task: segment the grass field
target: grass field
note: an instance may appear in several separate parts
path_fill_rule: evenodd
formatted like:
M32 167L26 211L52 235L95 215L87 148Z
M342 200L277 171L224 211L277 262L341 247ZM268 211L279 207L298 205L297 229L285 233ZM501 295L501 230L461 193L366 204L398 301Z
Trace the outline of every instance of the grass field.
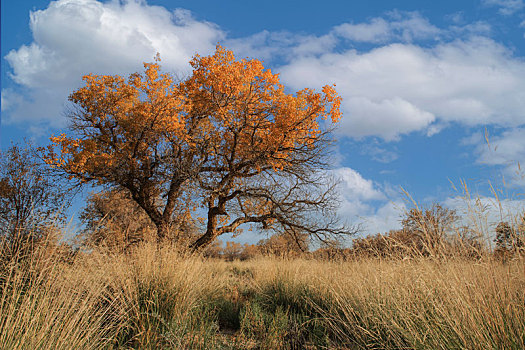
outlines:
M145 245L126 255L97 251L77 256L72 262L63 259L60 254L43 249L33 254L30 260L4 265L1 271L0 289L0 349L318 349L525 349L525 265L523 260L500 262L489 259L473 261L455 259L441 260L369 260L334 262L298 259L258 258L253 260L228 262L178 254L175 250Z

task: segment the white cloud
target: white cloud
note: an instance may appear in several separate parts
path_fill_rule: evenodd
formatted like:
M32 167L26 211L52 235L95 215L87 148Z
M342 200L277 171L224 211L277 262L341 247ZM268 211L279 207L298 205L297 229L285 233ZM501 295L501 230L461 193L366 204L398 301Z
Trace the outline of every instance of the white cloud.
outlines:
M236 56L243 57L247 56L263 60L267 62L279 59L289 60L298 56L303 56L316 55L331 51L337 43L337 38L330 33L322 36L306 35L297 34L285 31L275 32L263 31L247 37L232 39L225 39L224 45L235 52Z
M471 197L456 196L447 198L443 203L446 207L456 210L460 218L459 225L465 225L472 229L478 236L486 239L488 243L492 244L495 233L495 229L498 224L503 221L515 225L519 223L525 211L525 200L521 199L505 198L493 198L485 196Z
M121 3L117 1L105 3L93 0L59 0L50 3L47 9L32 12L30 16L30 24L33 35L33 42L10 52L5 57L12 69L11 78L16 82L31 91L28 97L10 117L18 122L29 120L33 121L43 119L56 123L62 122L61 111L68 94L79 85L81 76L88 73L123 74L141 70L142 61L151 61L156 53L160 53L165 68L179 72L189 72L188 62L195 53L206 54L212 52L216 43L226 36L215 24L195 20L188 11L182 10L169 11L162 7L148 5L143 1L128 1Z
M362 177L362 175L353 169L347 167L343 167L333 170L333 173L336 178L340 180L340 188L345 198L363 200L381 200L385 199L384 193L377 189L373 182Z
M492 165L504 165L510 162L525 162L525 128L518 128L516 129L506 130L499 136L489 139L489 145L483 147L480 155L479 162Z
M430 125L435 119L434 115L420 109L409 102L398 97L391 99L385 99L375 102L365 97L346 98L343 103L343 108L348 111L350 116L342 120L341 125L337 132L355 137L359 137L379 135L387 141L397 140L401 134L407 134L411 132L423 129Z
M11 89L2 89L1 94L1 111L4 112L9 110L18 105L23 101L23 97L15 92Z
M373 145L363 145L360 153L363 155L368 155L374 160L381 163L389 163L396 160L399 157L396 151L396 149L391 147L388 149Z
M475 22L462 25L453 25L449 27L449 33L445 33L450 37L467 36L471 36L475 35L482 36L490 36L492 29L491 25L483 21L479 21Z
M392 37L391 29L388 22L382 18L373 18L367 23L360 23L356 24L346 23L338 26L334 28L334 33L346 39L362 42L373 42L371 43L384 42Z
M399 40L409 42L414 40L429 39L434 38L440 34L441 30L429 23L429 21L416 12L403 13L395 11L390 13L388 20L378 17L372 19L367 23L347 23L337 26L333 30L334 34L350 40L359 42L382 43L394 40Z
M403 215L406 211L406 206L404 202L397 200L399 201L389 201L375 211L372 215L361 217L361 222L363 229L363 235L373 235L379 233L385 233L393 230L402 228L401 220Z
M347 23L334 27L328 34L317 37L282 32L276 33L262 32L249 37L226 41L237 51L245 55L271 60L277 58L287 61L280 69L282 79L291 88L300 89L306 86L320 87L327 83L337 83L337 89L342 96L344 117L338 132L350 137L359 138L377 135L387 141L397 140L402 136L418 130L432 136L455 122L468 126L475 126L492 124L500 126L520 126L525 119L525 62L512 54L510 50L485 36L490 33L491 27L485 22L458 24L442 29L436 27L418 13L391 12L384 18L374 18L364 23ZM384 43L368 51L344 50L345 44L341 39L357 42ZM410 42L427 39L434 40L434 46L421 47ZM448 40L460 37L465 39Z
M405 198L387 185L381 186L372 180L364 178L359 172L351 168L343 167L334 170L334 175L341 180L340 192L342 201L338 214L353 225L359 225L361 229L360 235L363 236L380 233L402 228L401 220L407 211L407 203ZM521 197L502 197L498 190L499 198L484 196L476 196L465 189L465 196L459 195L446 198L442 203L446 207L456 210L460 218L459 225L467 225L482 236L492 239L495 227L500 221L507 221L513 223L519 221L525 211L525 200Z
M464 218L473 217L478 217L486 222L490 225L495 225L502 221L512 221L518 216L524 212L525 208L525 201L520 199L488 197L486 196L470 197L456 196L447 198L443 203L448 208L456 210L460 216Z
M474 134L463 141L466 144L475 146L475 152L477 155L477 163L494 166L501 166L503 169L503 173L507 185L516 186L525 186L525 173L522 167L525 163L525 128L516 128L502 131L499 135L485 137L480 134Z
M332 175L341 181L338 189L340 193L342 201L341 206L338 211L338 215L342 221L359 228L358 235L363 236L380 233L387 232L393 229L401 228L401 217L406 209L405 203L398 199L391 201L386 197L390 193L390 188L382 188L373 181L369 179L365 179L360 173L353 169L346 167L342 167L337 169L332 170ZM256 229L252 231L248 230L249 225L246 225L242 234L235 237L230 233L220 237L224 241L232 240L241 243L249 243L253 244L257 242L261 239L268 238L267 234L271 234L271 232L261 231Z
M525 7L525 3L521 0L483 0L483 4L487 6L492 6L499 7L499 8L498 12L503 15L511 15L521 10Z
M347 167L344 167L333 170L334 176L341 181L339 188L342 202L338 213L341 218L348 221L351 225L359 225L361 229L360 235L366 235L387 232L392 229L400 228L400 218L406 207L404 203L398 199L392 201L388 198L391 191L389 188L383 188L370 179L365 179L360 173L353 169Z
M443 43L427 48L409 44L391 44L360 53L355 50L348 50L341 53L328 53L312 57L298 57L282 68L281 75L286 84L294 88L309 86L319 87L328 83L336 83L338 92L343 96L343 119L340 131L350 137L379 136L386 140L396 140L401 135L416 131L438 131L433 123L444 125L450 122L471 126L491 124L501 126L519 126L525 122L525 63L522 59L514 57L508 49L488 38L474 37L469 39Z

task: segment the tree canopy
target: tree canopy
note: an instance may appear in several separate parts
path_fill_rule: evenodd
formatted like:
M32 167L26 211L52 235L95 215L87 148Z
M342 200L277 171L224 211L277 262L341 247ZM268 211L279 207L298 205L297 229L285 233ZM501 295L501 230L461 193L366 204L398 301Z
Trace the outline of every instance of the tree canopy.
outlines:
M63 212L68 205L68 194L64 187L51 176L40 160L31 149L29 144L25 147L18 145L13 145L4 152L0 152L0 245L7 243L8 248L13 252L22 247L24 243L32 243L43 238L55 227L61 224L64 218Z
M144 63L144 74L134 73L125 78L117 75L84 75L85 86L73 92L68 99L73 103L69 116L71 133L53 137L46 156L47 162L81 183L112 186L128 190L132 198L146 213L157 228L158 241L166 237L175 209L184 204L188 211L205 212L203 233L191 246L196 249L207 245L221 234L238 231L242 224L250 223L296 236L305 233L321 238L325 235L345 232L344 228L338 227L333 214L337 203L333 185L322 170L327 168L327 152L331 139L329 126L337 123L341 117L340 106L341 100L333 86L324 86L321 93L307 88L292 94L287 93L279 78L256 59L236 60L232 52L218 46L213 55L203 57L196 55L190 63L194 72L186 79L178 82L169 73L161 73L158 55L154 63Z

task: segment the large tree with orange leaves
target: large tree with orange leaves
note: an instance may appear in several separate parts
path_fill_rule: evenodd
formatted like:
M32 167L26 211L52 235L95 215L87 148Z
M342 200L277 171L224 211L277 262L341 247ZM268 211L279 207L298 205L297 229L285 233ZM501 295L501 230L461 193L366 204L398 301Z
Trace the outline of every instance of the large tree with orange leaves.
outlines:
M277 75L265 68L259 60L235 59L233 53L219 46L214 54L206 57L196 56L190 62L194 72L184 81L177 82L168 74L160 74L160 63L146 63L144 74L132 74L128 77L86 75L84 79L86 85L71 94L70 99L74 107L70 115L72 136L64 135L53 137L47 155L48 162L67 173L71 179L102 185L116 186L127 190L156 226L159 241L165 237L175 208L185 201L190 201L188 215L193 204L205 211L205 229L191 246L196 249L207 245L220 235L229 232L238 232L243 224L251 223L298 237L305 232L322 238L325 234L344 232L335 227L332 217L335 202L333 186L326 184L327 179L320 170L326 167L326 153L331 133L324 125L336 123L340 118L340 98L332 86L324 86L321 93L306 88L293 94L287 94Z

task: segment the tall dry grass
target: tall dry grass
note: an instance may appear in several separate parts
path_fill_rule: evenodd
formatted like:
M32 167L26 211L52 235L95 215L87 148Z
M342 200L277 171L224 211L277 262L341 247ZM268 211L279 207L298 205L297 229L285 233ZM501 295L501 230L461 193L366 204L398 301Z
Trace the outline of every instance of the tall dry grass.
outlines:
M369 260L337 262L297 259L259 258L254 260L228 262L184 255L169 247L159 249L144 244L128 254L117 254L101 250L79 254L73 262L66 261L57 253L35 253L31 259L1 268L0 311L0 349L296 349L317 348L446 349L457 348L480 349L525 349L525 266L523 260L514 260L504 263L486 258L477 261L456 259Z
M321 320L330 338L326 346L342 345L350 348L407 349L446 349L457 348L480 349L525 349L525 267L522 261L517 260L504 265L493 261L474 262L465 260L440 262L419 259L406 261L392 260L388 261L370 260L340 263L297 260L291 261L267 260L239 263L239 266L253 271L256 290L277 302L276 288L283 288L281 297L288 298L287 305L302 304L310 308L310 314Z
M111 329L104 326L105 320L114 316L109 314L108 309L100 309L95 306L107 297L103 293L107 284L105 279L98 278L94 275L81 275L61 261L60 257L43 249L36 249L31 256L24 259L17 257L4 263L0 268L0 349L97 349L105 347L112 336Z
M4 266L0 271L0 349L50 349L161 348L165 346L174 347L208 348L207 339L213 338L204 333L216 330L212 322L207 326L208 318L200 318L207 313L206 305L222 287L220 280L210 281L208 273L202 273L206 266L198 259L185 257L169 249L159 250L151 246L142 246L131 254L116 254L106 251L95 251L88 254L80 254L72 263L63 260L62 255L36 250L29 259L23 259Z
M329 290L326 302L330 307L313 304L325 318L342 343L355 345L361 348L380 348L451 349L455 348L482 349L520 349L525 347L525 270L521 261L505 265L489 262L475 263L463 261L434 262L422 261L358 262L346 267L336 278L326 284Z

